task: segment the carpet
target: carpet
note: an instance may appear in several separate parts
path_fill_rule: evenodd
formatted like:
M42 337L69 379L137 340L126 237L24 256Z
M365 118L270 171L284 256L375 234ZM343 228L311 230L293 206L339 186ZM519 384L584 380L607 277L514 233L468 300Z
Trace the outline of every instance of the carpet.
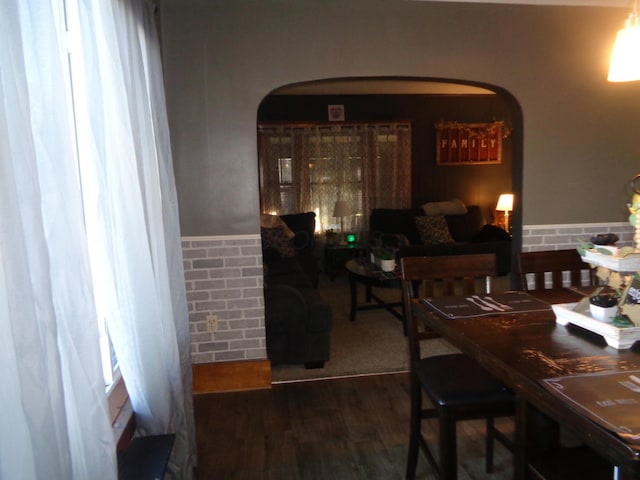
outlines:
M346 273L342 272L331 282L326 275L321 275L319 293L332 306L333 318L330 358L322 369L307 369L299 365L282 365L272 367L272 384L308 380L399 372L408 371L408 354L406 337L404 336L402 322L384 309L361 311L357 312L355 321L351 322L349 318L350 297L348 279ZM426 340L422 347L423 353L436 354L449 353L458 351L444 339ZM378 296L388 301L397 302L401 297L401 289L373 289ZM364 302L364 287L359 286L359 303Z

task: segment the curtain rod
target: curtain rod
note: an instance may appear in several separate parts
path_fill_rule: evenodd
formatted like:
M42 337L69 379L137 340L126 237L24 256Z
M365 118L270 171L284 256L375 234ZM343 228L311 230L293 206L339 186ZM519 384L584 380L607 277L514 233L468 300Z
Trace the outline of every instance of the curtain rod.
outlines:
M369 126L377 128L411 128L411 122L341 122L337 123L333 122L298 122L294 123L284 122L264 122L262 123L258 123L258 129L261 131L283 129L281 128L298 129L309 128L316 127L320 129L327 130L334 129L338 130L343 128L347 129L356 127L367 127Z

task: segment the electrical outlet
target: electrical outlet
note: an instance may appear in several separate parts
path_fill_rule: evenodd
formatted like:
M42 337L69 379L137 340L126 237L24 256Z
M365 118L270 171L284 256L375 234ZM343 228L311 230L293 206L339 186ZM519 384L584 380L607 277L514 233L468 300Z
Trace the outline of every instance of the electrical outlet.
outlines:
M206 324L207 332L212 333L217 331L218 327L218 315L212 314L206 316Z

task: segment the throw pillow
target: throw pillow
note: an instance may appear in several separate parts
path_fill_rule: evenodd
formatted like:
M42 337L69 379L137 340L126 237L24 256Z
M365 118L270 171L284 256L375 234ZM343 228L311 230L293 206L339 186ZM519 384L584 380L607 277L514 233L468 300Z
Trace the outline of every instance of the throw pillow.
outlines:
M262 246L264 250L271 248L275 249L279 253L282 258L291 257L295 256L295 250L291 240L288 236L283 227L276 227L274 228L261 228L261 234Z
M417 229L420 235L421 240L424 245L438 245L442 244L453 243L454 241L449 231L448 225L444 215L428 215L415 217L415 221Z
M449 201L433 202L425 203L422 207L426 215L462 215L467 213L467 209L465 205L461 200L457 199L453 199Z

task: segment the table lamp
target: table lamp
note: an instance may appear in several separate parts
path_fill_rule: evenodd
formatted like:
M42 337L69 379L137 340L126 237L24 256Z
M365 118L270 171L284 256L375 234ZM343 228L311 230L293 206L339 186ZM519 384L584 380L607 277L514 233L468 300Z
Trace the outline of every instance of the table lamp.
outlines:
M335 202L333 212L333 217L340 217L340 241L339 243L343 245L346 244L344 237L344 217L351 215L351 210L347 201L339 200Z
M513 212L513 206L514 194L500 194L495 210L504 212L504 229L509 232L511 231L509 220L509 215L512 210Z

